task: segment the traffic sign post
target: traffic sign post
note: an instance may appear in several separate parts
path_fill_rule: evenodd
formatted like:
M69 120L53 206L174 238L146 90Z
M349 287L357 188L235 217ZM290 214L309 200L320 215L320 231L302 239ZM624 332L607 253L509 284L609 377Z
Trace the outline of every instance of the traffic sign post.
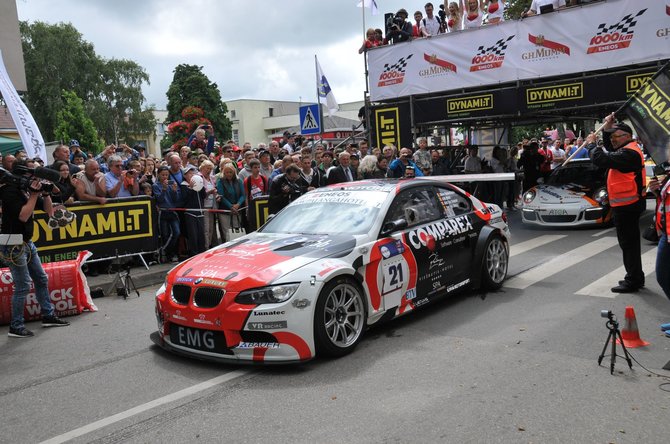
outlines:
M299 107L300 123L300 133L303 135L308 135L319 134L321 131L321 122L319 108L319 104L314 104Z

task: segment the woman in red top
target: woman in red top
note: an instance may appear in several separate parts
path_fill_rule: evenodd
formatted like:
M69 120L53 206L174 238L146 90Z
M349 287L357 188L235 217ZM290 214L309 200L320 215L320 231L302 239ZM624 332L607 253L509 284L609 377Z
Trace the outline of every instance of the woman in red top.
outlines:
M369 28L366 32L366 39L361 47L358 52L360 54L373 47L381 46L381 43L376 37L375 29Z

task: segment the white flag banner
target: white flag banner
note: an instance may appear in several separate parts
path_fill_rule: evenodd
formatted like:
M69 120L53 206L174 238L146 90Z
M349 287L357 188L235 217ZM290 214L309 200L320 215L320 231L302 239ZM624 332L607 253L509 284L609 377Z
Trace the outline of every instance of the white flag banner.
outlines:
M19 134L25 150L29 158L33 158L38 157L45 161L47 160L45 145L41 134L31 114L19 96L15 88L10 79L3 60L1 50L0 53L0 91Z
M414 95L418 95L563 75L632 65L667 59L670 55L670 7L666 8L666 2L655 0L611 0L539 15L522 20L506 21L493 26L488 26L390 45L370 49L367 53L371 101L376 101Z
M359 7L363 7L370 8L372 13L372 15L378 15L379 13L378 5L376 0L362 0L358 2L357 6Z
M333 94L329 84L322 70L317 57L316 61L317 77L317 87L318 91L319 99L323 97L326 98L326 105L331 117L335 112L339 110L338 104Z

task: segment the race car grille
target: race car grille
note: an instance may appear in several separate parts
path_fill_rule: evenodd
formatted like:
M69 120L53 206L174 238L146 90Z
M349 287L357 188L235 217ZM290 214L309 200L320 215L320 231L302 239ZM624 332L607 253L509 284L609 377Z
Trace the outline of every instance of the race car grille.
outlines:
M190 297L191 287L184 285L174 285L172 288L172 296L173 300L179 304L183 305L187 305L189 301Z
M217 288L201 287L196 290L194 296L194 304L199 307L204 308L211 308L217 306L221 301L224 295L224 290Z
M550 223L567 223L574 222L576 217L575 215L545 215L541 216L543 221Z

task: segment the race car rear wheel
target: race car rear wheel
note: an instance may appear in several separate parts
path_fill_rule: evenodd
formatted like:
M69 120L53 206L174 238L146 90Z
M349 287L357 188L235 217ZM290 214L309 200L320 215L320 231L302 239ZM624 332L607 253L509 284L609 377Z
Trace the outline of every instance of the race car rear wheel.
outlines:
M509 258L509 253L506 244L500 236L494 235L489 238L486 243L484 255L482 263L482 287L492 290L500 288L507 274Z
M366 316L365 299L359 285L352 279L348 277L339 277L326 284L320 294L316 306L314 330L317 354L321 354L336 357L342 356L352 351L361 339L366 325Z

